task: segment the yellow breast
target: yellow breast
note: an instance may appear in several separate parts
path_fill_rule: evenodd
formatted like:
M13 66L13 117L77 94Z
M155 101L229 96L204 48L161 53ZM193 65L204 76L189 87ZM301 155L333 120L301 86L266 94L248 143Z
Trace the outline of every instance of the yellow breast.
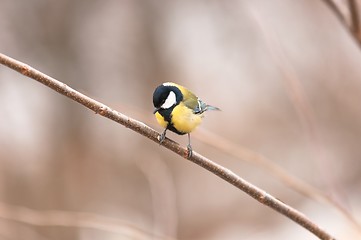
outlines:
M192 110L187 107L181 102L181 103L174 108L172 112L172 121L173 125L179 132L188 133L192 132L201 122L203 117L203 114L194 114Z
M160 112L156 112L155 114L157 121L162 127L166 128L168 124L168 123L161 114L158 113Z

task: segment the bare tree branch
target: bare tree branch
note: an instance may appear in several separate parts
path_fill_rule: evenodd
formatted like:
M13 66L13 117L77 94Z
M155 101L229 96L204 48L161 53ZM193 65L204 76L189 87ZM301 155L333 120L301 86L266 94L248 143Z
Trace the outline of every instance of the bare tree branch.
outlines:
M66 96L90 109L96 113L117 122L150 139L158 144L159 133L143 123L118 112L103 104L75 90L63 83L55 79L50 77L28 65L0 53L0 63L51 88L61 94ZM193 151L192 157L188 159L192 162L206 169L244 192L261 203L269 207L292 220L305 228L321 239L330 240L335 238L327 232L322 229L302 213L277 199L263 190L253 185L240 177L228 169L214 162ZM187 148L181 147L178 143L166 138L162 144L165 147L183 157L187 159Z

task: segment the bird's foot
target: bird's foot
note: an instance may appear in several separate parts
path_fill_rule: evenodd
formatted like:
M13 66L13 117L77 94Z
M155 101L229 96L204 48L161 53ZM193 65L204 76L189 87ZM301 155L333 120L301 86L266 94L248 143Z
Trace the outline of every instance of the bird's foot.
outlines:
M187 157L189 160L192 156L193 155L192 148L190 144L188 144L187 147L187 152L188 150Z
M164 140L165 140L166 132L165 130L163 133L158 136L159 144L161 145Z

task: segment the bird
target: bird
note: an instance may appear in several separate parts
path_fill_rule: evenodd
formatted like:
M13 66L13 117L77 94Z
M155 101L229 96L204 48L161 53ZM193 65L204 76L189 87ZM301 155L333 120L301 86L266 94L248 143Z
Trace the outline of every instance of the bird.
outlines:
M187 147L188 153L187 155L190 159L192 155L192 150L190 134L202 121L205 112L209 110L220 110L220 108L209 105L204 102L188 89L182 86L172 82L167 82L160 85L154 90L153 97L153 104L155 108L153 113L155 116L159 125L165 128L158 138L160 145L165 140L167 129L177 134L182 135L188 134L188 143Z

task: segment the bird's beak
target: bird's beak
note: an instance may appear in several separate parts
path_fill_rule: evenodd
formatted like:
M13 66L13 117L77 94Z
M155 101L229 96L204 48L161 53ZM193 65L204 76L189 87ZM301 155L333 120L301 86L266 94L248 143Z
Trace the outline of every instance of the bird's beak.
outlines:
M155 108L153 112L154 115L159 109L160 108Z

